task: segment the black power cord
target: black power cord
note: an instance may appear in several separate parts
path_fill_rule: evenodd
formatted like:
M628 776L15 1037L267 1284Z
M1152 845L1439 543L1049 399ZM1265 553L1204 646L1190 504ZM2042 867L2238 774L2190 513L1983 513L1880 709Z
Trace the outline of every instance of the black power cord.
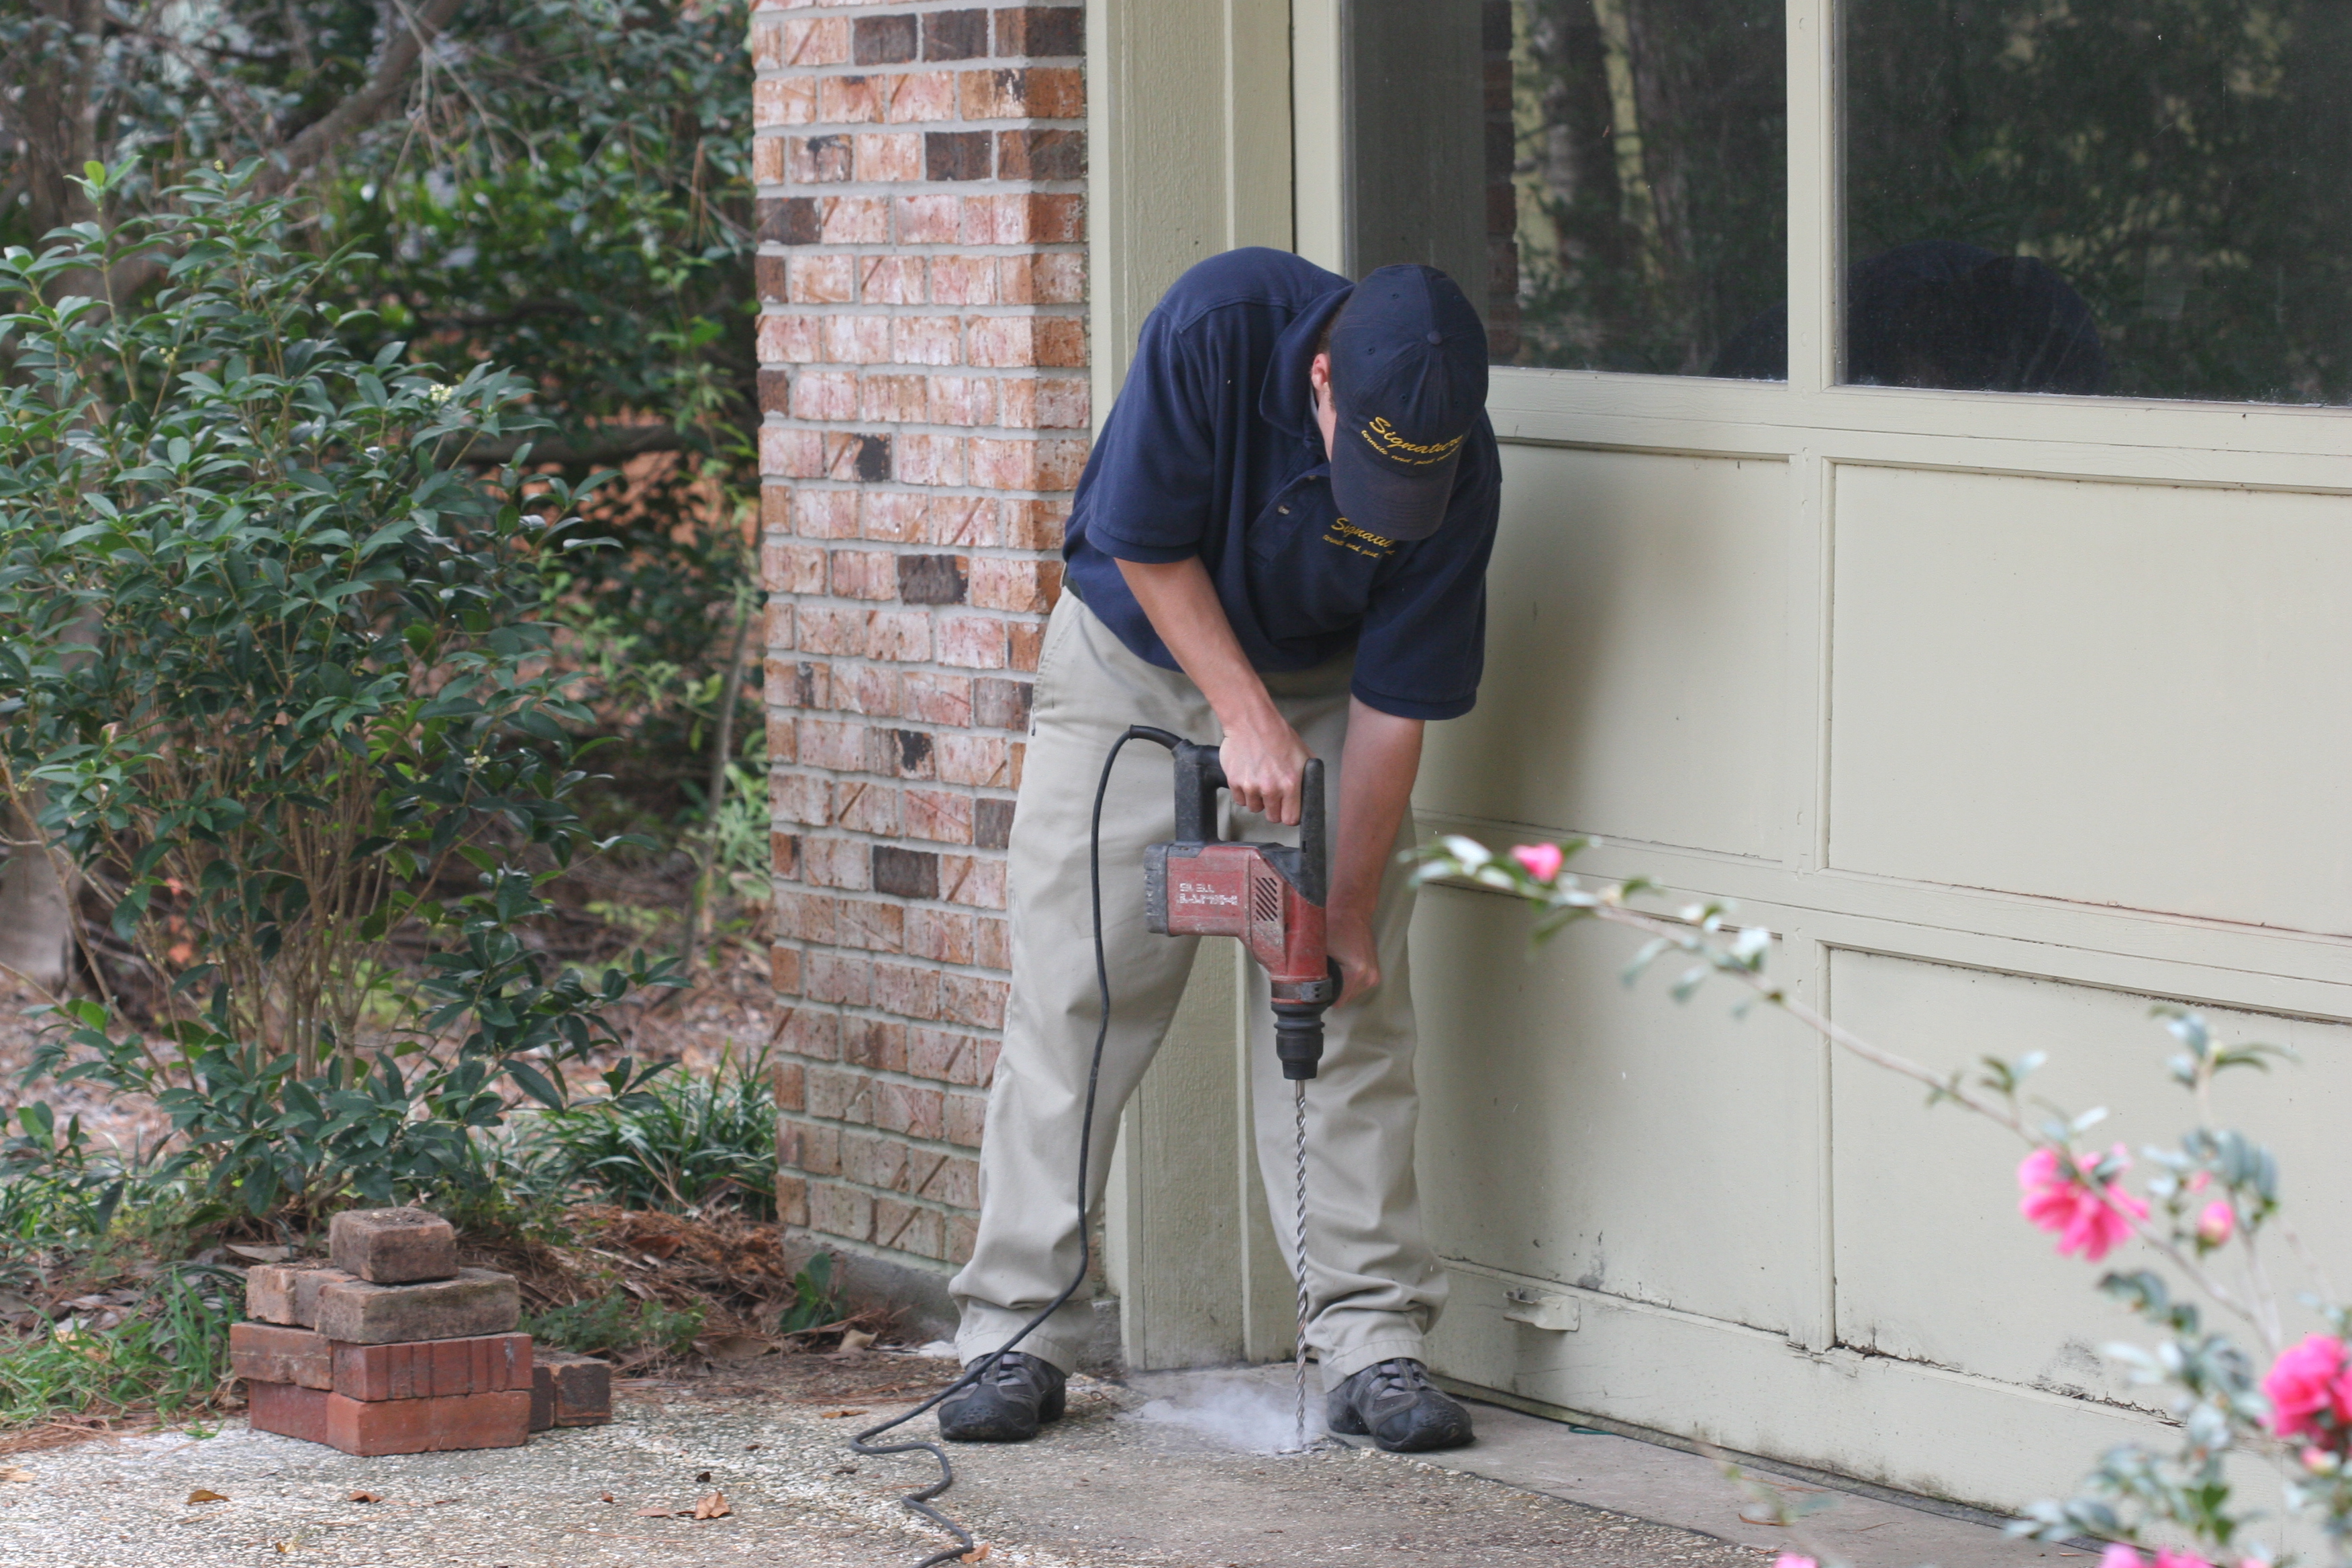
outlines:
M1100 821L1108 782L1119 752L1129 740L1147 739L1173 750L1180 738L1167 731L1141 725L1130 727L1113 743L1106 759L1094 800L1090 832L1090 875L1092 900L1092 931L1100 1015L1088 1072L1080 1141L1076 1195L1081 1254L1078 1268L1067 1286L1003 1345L971 1366L952 1384L903 1415L856 1434L847 1445L859 1456L884 1456L926 1450L937 1460L940 1474L936 1482L901 1498L902 1505L954 1536L960 1544L922 1559L914 1568L932 1568L959 1560L977 1548L971 1533L930 1504L954 1484L951 1465L943 1448L936 1442L919 1440L874 1446L869 1440L922 1415L986 1375L1003 1357L1067 1303L1083 1284L1091 1263L1087 1174L1097 1086L1109 1023L1110 997L1103 932L1100 875Z

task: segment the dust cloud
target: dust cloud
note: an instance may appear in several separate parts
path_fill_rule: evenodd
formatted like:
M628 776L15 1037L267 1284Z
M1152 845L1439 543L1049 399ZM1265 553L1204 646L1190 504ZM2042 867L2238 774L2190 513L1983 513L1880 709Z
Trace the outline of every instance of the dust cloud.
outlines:
M1300 1448L1294 1392L1289 1385L1273 1386L1262 1378L1238 1374L1196 1380L1173 1398L1155 1398L1132 1413L1131 1419L1186 1428L1230 1449L1258 1454L1294 1452ZM1308 1446L1325 1435L1321 1390L1310 1384L1306 1436Z

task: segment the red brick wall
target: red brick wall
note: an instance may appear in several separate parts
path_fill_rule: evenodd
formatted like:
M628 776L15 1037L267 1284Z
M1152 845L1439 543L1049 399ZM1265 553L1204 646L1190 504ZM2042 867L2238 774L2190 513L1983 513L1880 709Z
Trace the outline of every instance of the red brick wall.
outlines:
M775 984L794 1005L780 1038L783 1217L818 1240L934 1268L967 1256L977 1194L976 1152L1006 995L1003 858L1045 616L1060 587L1059 542L1090 425L1085 308L1083 6L766 3L752 20L760 240L758 264L768 725L774 811Z

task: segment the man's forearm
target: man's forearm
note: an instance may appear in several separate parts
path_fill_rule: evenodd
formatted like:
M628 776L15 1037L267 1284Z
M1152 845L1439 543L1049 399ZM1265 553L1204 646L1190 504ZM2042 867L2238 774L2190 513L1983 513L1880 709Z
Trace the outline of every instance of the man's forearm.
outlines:
M1286 824L1297 823L1299 776L1308 754L1295 731L1281 715L1236 637L1205 568L1198 558L1166 563L1118 563L1121 574L1155 631L1209 701L1224 731L1223 763L1236 804Z
M1399 829L1407 811L1421 754L1424 721L1390 715L1352 698L1343 758L1336 850L1328 899L1329 916L1335 923L1370 922Z

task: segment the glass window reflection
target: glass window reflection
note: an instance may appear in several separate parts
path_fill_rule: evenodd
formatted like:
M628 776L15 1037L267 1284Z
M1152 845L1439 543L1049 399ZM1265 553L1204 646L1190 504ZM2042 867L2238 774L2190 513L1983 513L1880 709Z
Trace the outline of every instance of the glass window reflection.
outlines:
M1862 384L2288 403L2352 403L2352 6L2340 0L1852 0L1845 32L1848 310L1845 380ZM1752 322L1730 374L1759 374L1772 363L1771 323Z
M1672 374L1782 374L1780 370L1717 369L1727 342L1786 296L1786 67L1783 0L1364 0L1349 8L1351 268L1359 273L1393 260L1430 261L1454 275L1486 317L1496 363Z

